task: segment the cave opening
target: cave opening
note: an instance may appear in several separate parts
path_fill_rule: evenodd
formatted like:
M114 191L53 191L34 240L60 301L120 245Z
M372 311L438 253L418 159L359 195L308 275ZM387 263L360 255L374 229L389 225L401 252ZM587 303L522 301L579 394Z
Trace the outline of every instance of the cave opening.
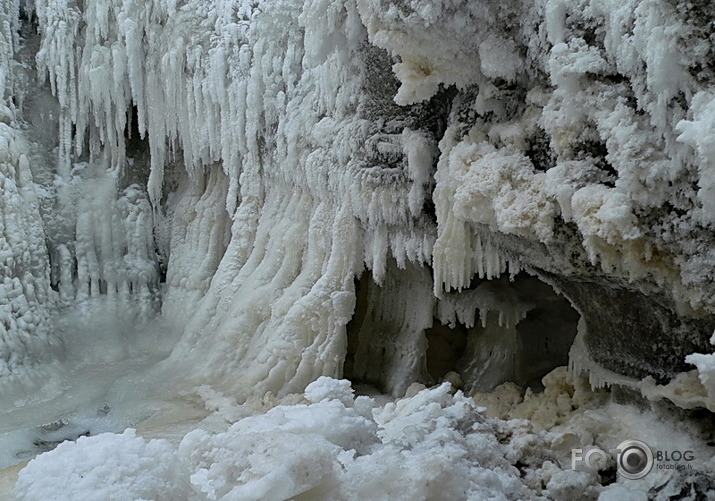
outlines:
M360 343L359 338L360 329L364 321L365 313L367 308L366 299L366 285L369 278L369 273L365 270L360 277L355 277L354 284L356 299L355 310L351 319L346 327L347 341L347 346L345 360L343 366L343 377L353 382L359 382L356 376L355 365L355 356Z
M557 367L567 365L569 352L577 332L579 315L566 298L558 294L552 287L535 276L522 272L513 277L504 274L498 279L474 281L468 290L446 294L436 308L435 324L426 333L428 344L426 356L428 368L432 369L430 376L439 381L450 371L458 374L464 390L486 392L507 381L538 391L543 389L542 378Z
M534 300L535 306L516 327L522 346L522 367L514 382L536 391L543 388L541 381L543 377L557 367L567 365L570 350L577 332L577 327L580 316L566 297L557 293L551 286L535 277L522 273L516 277L517 284L524 295Z
M367 384L394 396L402 396L409 385L414 382L430 383L426 367L427 342L424 333L432 324L435 299L432 293L432 281L430 268L409 263L401 269L393 258L387 262L383 280L377 284L371 272L365 270L355 283L356 305L353 317L347 326L347 351L342 376L357 384Z
M458 373L457 366L459 362L464 357L469 334L469 330L462 322L457 322L452 326L443 324L439 319L435 318L432 326L425 331L425 336L427 340L426 365L428 374L434 382L443 380L448 373L453 372Z
M504 275L494 280L475 280L469 289L459 292L451 292L438 299L433 296L430 269L413 265L401 270L392 262L381 285L376 284L370 272L366 270L355 282L356 305L353 317L347 326L347 348L343 376L357 384L367 384L399 397L411 383L433 384L447 380L467 391L488 392L508 380L536 392L543 390L542 378L554 369L568 364L569 352L577 332L579 315L566 298L556 292L550 285L536 277L523 272L511 277Z

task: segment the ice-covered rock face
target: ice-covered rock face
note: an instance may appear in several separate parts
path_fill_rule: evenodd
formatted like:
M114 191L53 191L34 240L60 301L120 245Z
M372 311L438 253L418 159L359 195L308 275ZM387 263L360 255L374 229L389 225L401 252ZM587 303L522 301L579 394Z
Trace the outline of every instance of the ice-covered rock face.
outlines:
M587 348L597 362L620 373L639 378L649 374L664 380L687 367L683 358L692 350L708 350L707 341L714 327L711 262L712 201L710 183L712 168L705 146L713 141L708 112L713 74L709 65L712 6L703 2L685 5L664 1L662 2L542 1L505 5L500 2L358 2L371 41L401 59L393 68L401 83L398 100L411 103L431 96L441 84L458 86L446 133L441 140L434 195L438 226L433 258L436 290L467 287L475 274L492 279L510 266L535 272L569 298L583 318ZM493 248L501 258L489 260ZM439 37L441 44L428 43Z
M96 0L0 0L0 467L18 462L69 439L139 425L139 432L84 438L37 459L24 470L15 492L22 499L44 499L56 493L183 499L309 499L424 498L628 497L633 492L594 472L567 471L571 447L612 447L646 427L645 440L662 448L686 444L698 452L702 472L654 477L635 487L657 499L710 489L711 454L693 417L681 431L587 388L615 382L685 408L715 408L715 286L715 67L712 47L715 8L709 1L639 0ZM355 398L348 382L367 383L403 400ZM528 418L531 423L487 419L460 387L502 418ZM153 426L173 441L148 440ZM118 475L104 486L107 468Z
M715 10L705 2L549 0L504 3L496 1L187 1L7 2L3 5L4 142L2 258L0 375L24 369L63 342L61 332L52 334L53 314L107 298L144 317L160 317L181 334L172 355L154 370L181 390L208 382L243 398L270 392L279 396L301 390L320 375L342 376L347 355L351 376L400 395L415 380L430 382L456 370L465 385L485 390L509 378L538 378L521 352L535 345L531 332L557 347L542 352L560 363L577 329L565 306L548 306L538 287L503 277L526 271L564 295L581 317L579 331L586 359L622 375L665 382L688 367L684 357L693 352L709 352L715 305L713 238L715 195L711 23ZM428 348L444 341L436 322L463 332L441 360ZM544 328L544 312L555 312L572 331ZM365 272L369 283L356 292L354 280Z

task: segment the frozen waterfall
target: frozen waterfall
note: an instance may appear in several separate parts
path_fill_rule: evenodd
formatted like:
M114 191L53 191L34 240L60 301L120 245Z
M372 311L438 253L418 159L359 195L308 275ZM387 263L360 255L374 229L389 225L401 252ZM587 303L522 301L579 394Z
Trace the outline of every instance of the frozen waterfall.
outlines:
M715 6L704 0L399 0L0 0L0 469L0 498L23 500L287 500L676 499L714 497L715 318ZM622 476L618 457L600 468L574 467L572 450L613 449L627 439L640 439L656 451L652 472L635 481ZM694 460L662 461L673 450Z

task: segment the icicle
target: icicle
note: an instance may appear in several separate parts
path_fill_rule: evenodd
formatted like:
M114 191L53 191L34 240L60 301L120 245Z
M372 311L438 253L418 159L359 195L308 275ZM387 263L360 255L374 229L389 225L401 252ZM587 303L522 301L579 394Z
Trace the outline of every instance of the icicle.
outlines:
M483 282L473 290L444 294L438 302L438 318L444 323L454 326L457 319L468 328L475 326L476 314L478 312L482 328L486 328L490 314L496 313L497 323L500 327L511 329L524 319L529 311L535 307L532 303L522 301L510 283L503 280L492 280Z

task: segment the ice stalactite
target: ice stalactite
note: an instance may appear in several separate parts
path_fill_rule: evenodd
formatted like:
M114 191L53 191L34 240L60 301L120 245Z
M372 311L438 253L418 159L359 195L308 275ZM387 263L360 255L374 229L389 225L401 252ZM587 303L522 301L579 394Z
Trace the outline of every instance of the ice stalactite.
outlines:
M493 316L497 325L508 328L516 327L526 316L529 311L535 307L517 296L516 289L499 281L484 281L473 290L465 291L459 294L446 295L438 304L438 317L442 323L453 325L458 321L469 328L475 326L477 313L482 327L486 327L488 318Z

